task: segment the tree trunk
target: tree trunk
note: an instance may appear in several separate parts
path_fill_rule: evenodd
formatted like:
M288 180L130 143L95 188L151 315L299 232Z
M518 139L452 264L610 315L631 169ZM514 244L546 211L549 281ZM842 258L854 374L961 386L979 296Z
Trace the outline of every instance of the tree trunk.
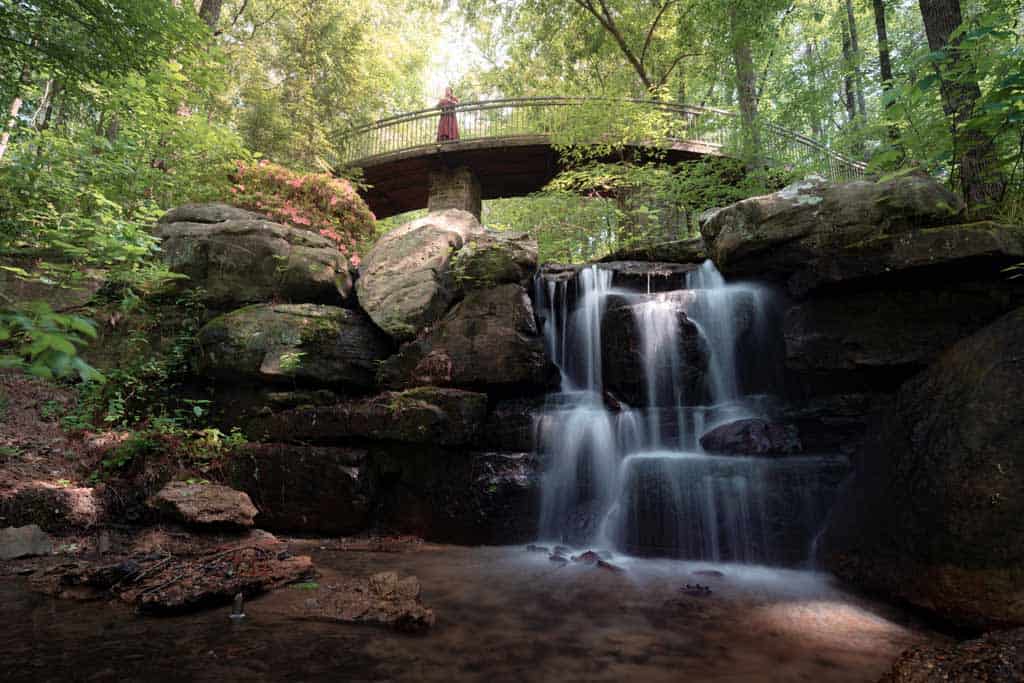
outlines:
M207 25L211 31L216 32L216 28L220 18L223 0L202 0L199 11L199 16Z
M756 161L760 153L760 137L757 129L758 109L757 100L756 77L749 34L741 24L735 1L730 8L730 24L733 60L736 72L736 88L741 120L741 136L744 156Z
M848 22L854 81L858 111L861 117L866 120L866 104L861 74L861 55L854 11L852 0L846 0L847 23Z
M873 8L879 54L880 80L884 95L888 95L893 86L893 76L891 58L887 34L887 25L885 13L885 0L873 0ZM899 137L898 129L891 124L888 128L888 135L891 141L897 141ZM886 110L894 104L888 99L885 103Z
M976 131L965 129L965 125L971 118L976 102L981 96L975 71L967 58L959 51L959 40L950 41L950 36L962 23L960 0L918 0L930 49L934 51L945 50L947 54L946 61L936 65L945 113L950 118L954 147L954 158L958 168L965 201L971 207L1001 200L1005 187L1005 179L999 169L993 141Z
M844 25L842 40L842 53L847 69L843 76L843 98L847 115L847 121L851 124L855 121L857 112L855 99L853 79L851 68L852 64L851 45L846 27Z
M18 88L14 97L8 110L8 117L2 133L0 133L0 160L2 160L8 148L12 132L17 125L19 113L23 104L23 100L21 96L21 88L28 85L31 73L27 65L23 67L19 77Z

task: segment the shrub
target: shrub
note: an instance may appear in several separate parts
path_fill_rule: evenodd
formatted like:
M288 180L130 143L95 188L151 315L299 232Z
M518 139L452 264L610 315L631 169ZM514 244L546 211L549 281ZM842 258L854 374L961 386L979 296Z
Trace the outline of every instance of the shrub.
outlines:
M239 163L233 181L228 200L233 205L262 213L284 224L316 232L334 242L342 254L346 255L354 266L359 266L359 253L373 240L375 233L375 217L348 181L325 173L313 174L298 173L262 159L258 164Z

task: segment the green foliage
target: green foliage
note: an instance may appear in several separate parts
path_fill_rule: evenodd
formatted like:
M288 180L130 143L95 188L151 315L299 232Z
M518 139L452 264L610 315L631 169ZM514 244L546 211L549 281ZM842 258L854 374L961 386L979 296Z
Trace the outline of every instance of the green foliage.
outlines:
M262 160L252 165L241 163L234 174L229 201L235 205L264 213L284 224L316 232L334 242L341 253L347 255L354 266L358 266L360 244L371 242L375 235L375 218L349 181L325 173L313 174L296 173L282 166Z
M84 381L103 379L101 374L79 356L80 349L97 335L93 322L79 316L55 313L47 303L37 301L18 307L0 309L0 368L16 368L38 377L49 379L76 376Z

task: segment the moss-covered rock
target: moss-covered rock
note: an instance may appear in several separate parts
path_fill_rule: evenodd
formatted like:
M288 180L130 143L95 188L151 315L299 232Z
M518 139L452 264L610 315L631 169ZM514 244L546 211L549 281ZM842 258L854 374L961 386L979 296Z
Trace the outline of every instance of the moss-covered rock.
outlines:
M287 380L368 389L373 387L377 364L391 353L391 342L361 312L335 307L310 304L261 304L246 307L213 319L200 330L198 337L200 351L197 365L200 372L235 380L242 379L269 381Z
M155 234L162 238L162 258L171 271L185 275L189 279L178 282L178 288L200 288L207 303L221 309L247 303L274 300L318 303L341 304L349 295L353 286L347 261L331 241L311 231L285 226L271 221L261 215L221 204L189 205L167 212L157 226Z
M525 234L504 234L486 230L484 234L471 236L457 253L452 261L452 272L455 283L464 290L483 289L507 283L524 285L529 282L537 267L538 249L536 241Z
M448 446L466 445L476 440L486 417L488 400L485 394L449 388L418 387L400 392L386 392L370 398L343 402L328 406L306 406L263 416L251 423L247 430L251 437L268 441L335 445L357 439L365 439Z

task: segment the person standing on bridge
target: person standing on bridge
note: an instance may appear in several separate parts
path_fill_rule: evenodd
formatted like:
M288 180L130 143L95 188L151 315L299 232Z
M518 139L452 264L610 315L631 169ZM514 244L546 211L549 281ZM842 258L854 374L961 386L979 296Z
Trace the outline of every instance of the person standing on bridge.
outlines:
M438 102L437 106L441 108L441 114L438 127L437 138L437 142L455 141L459 139L459 133L457 120L455 112L455 105L459 104L459 99L454 95L451 86L446 88L443 98Z

